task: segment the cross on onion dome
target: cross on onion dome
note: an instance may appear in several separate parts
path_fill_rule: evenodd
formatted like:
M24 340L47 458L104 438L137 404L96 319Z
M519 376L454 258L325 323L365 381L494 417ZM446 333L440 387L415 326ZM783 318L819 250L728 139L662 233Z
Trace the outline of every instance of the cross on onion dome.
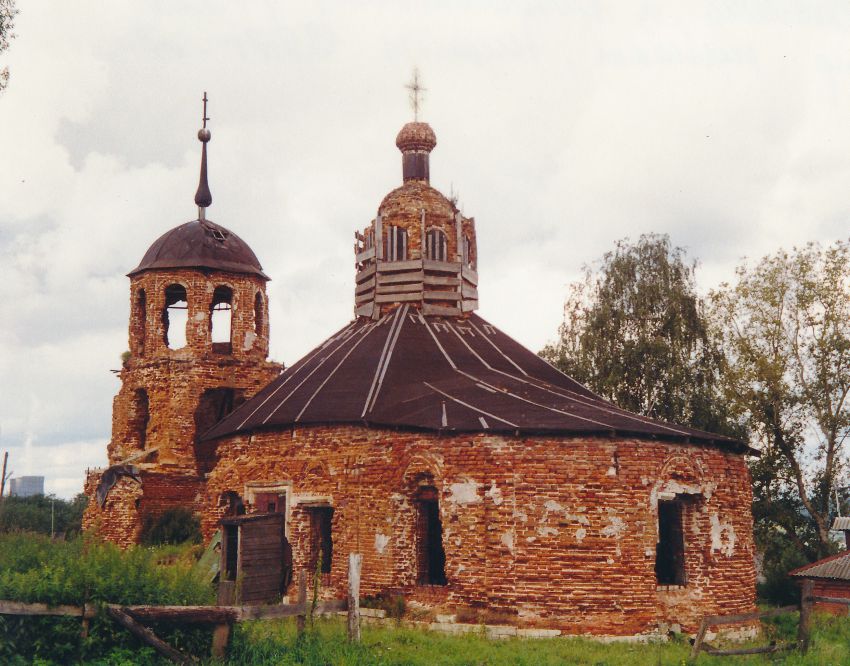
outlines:
M404 86L410 91L409 96L411 107L414 112L414 120L418 122L418 113L421 103L424 99L424 93L427 92L427 88L423 87L420 82L419 73L418 68L414 68L412 81Z

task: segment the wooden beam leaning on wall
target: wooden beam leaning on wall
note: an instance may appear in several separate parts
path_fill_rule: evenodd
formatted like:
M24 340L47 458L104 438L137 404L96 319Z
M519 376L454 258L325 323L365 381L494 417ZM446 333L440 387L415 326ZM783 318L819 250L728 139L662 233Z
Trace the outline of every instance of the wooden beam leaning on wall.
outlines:
M796 647L794 643L779 645L773 644L751 648L744 648L729 650L719 650L705 642L705 637L709 628L713 626L733 624L738 624L780 615L799 610L797 606L792 605L773 609L768 611L726 616L707 616L702 619L699 629L693 642L693 647L691 653L691 659L695 659L700 650L716 656L725 656L767 653L775 652Z

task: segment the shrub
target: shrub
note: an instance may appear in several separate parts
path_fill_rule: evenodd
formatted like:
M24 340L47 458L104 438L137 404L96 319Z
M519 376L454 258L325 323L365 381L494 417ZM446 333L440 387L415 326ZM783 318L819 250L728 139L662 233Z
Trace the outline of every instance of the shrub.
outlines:
M141 540L144 545L163 545L170 544L174 545L188 542L195 543L200 543L202 539L199 519L191 510L185 507L178 507L167 510L158 516L146 516L142 527Z
M54 541L42 536L30 534L0 535L0 599L80 606L84 603L99 605L107 603L126 604L203 604L213 602L213 589L192 573L191 566L183 562L168 566L157 566L155 550L136 547L123 551L114 545L83 537L68 541ZM145 650L138 640L100 612L91 622L88 637L82 640L80 618L9 616L0 616L0 663L27 663L39 659L61 664L103 658L115 651L131 651L136 664L157 663L153 653ZM166 641L195 653L203 653L208 647L210 637L208 629L185 629L163 626L155 629ZM108 663L122 663L109 658Z

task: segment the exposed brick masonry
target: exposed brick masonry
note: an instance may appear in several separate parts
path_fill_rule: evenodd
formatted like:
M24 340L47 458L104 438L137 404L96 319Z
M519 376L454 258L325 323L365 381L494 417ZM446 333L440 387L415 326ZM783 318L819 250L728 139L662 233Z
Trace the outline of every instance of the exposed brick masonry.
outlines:
M120 374L121 388L114 400L112 436L108 448L110 466L149 450L157 450L133 461L142 471L142 486L123 479L112 491L105 511L91 501L83 526L96 527L111 539L125 545L136 542L140 525L146 515L159 513L175 505L197 508L204 474L214 463L216 446L197 442L198 423L207 428L217 420L215 410L202 408L205 394L222 388L231 389L236 401L253 395L280 373L281 365L267 361L269 327L264 280L258 276L189 269L147 270L131 279L130 355ZM180 349L167 348L163 315L166 288L176 284L185 288L188 306L186 345ZM221 352L214 349L209 329L214 289L224 286L232 290L231 347ZM102 470L92 470L85 489L91 498Z
M296 569L308 563L310 522L303 506L320 500L333 507L334 558L330 582L338 595L345 590L345 554L360 551L364 557L362 588L365 595L394 590L427 597L429 590L417 585L416 511L414 495L422 484L437 487L449 586L443 595L451 606L479 606L516 615L517 622L552 626L571 633L632 634L653 630L661 623L679 623L692 630L703 614L748 612L754 608L754 576L749 477L744 456L711 448L639 440L510 438L478 435L448 437L353 427L315 427L280 433L261 433L220 443L220 462L209 478L204 505L217 508L220 495L230 490L245 496L247 483L290 484L288 530ZM686 586L658 590L654 571L658 496L685 497ZM206 536L214 532L225 507L206 510L203 523Z

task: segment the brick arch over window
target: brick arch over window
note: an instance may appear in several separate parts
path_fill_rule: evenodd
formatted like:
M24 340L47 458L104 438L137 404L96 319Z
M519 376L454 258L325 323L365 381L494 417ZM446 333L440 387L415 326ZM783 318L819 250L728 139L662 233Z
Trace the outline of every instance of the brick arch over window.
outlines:
M244 515L246 511L243 500L239 493L233 490L226 490L219 495L218 506L223 509L223 515L229 516Z
M402 484L408 491L416 487L419 478L428 478L438 489L442 489L443 467L440 460L435 456L427 454L418 454L411 458L411 459L401 475Z
M673 480L690 484L701 484L704 475L701 467L698 461L692 457L680 452L676 452L667 456L662 464L658 474L658 478L664 481Z

